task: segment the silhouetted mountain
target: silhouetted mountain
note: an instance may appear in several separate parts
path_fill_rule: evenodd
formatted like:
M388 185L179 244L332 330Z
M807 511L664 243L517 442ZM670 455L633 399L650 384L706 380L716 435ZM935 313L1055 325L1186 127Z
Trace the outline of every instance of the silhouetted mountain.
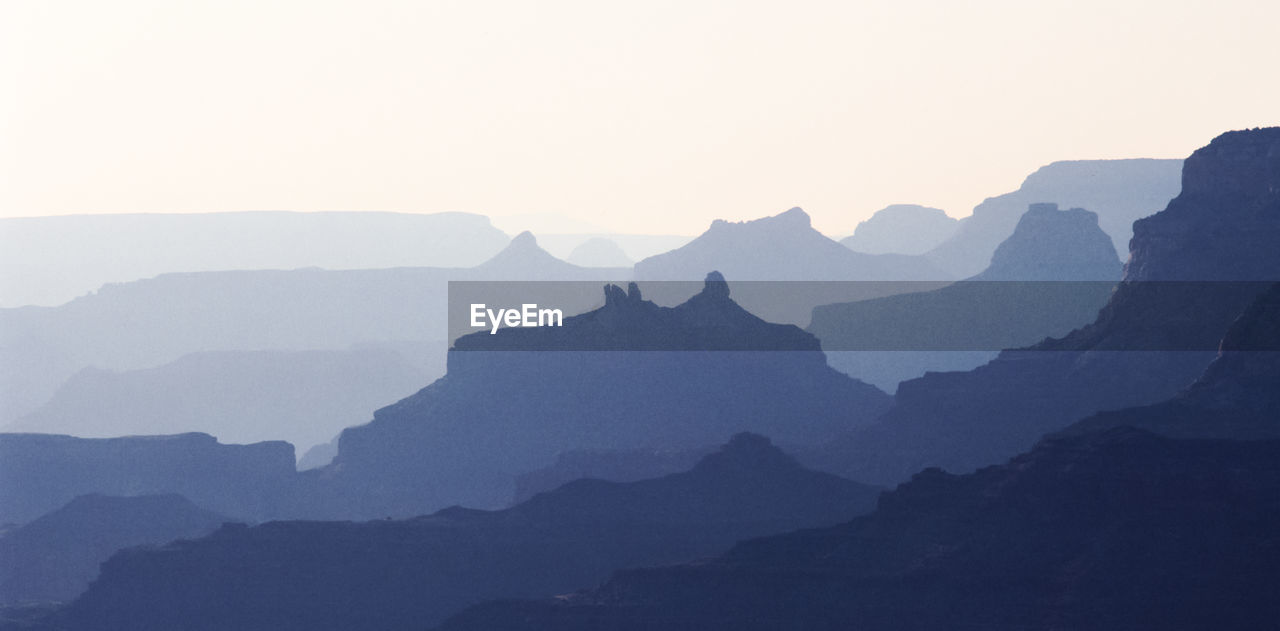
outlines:
M1126 277L1094 322L1060 339L1048 339L1029 350L1007 351L990 363L969 372L935 373L899 385L893 408L876 424L832 444L825 456L808 461L852 478L887 484L901 480L924 467L939 466L958 473L998 462L1030 447L1041 436L1103 410L1146 405L1169 398L1195 380L1215 356L1215 349L1231 323L1267 286L1261 283L1223 282L1174 283L1150 281L1280 279L1280 249L1249 245L1280 240L1280 128L1225 133L1187 159L1183 191L1164 211L1137 223ZM1199 247L1206 231L1221 243L1242 242L1243 247Z
M710 452L712 448L699 448L679 450L666 450L636 448L608 450L574 450L559 454L551 465L517 476L515 483L515 495L513 504L521 503L540 493L552 490L575 480L589 478L618 482L628 482L659 477L686 470Z
M1173 399L1145 407L1103 412L1069 426L1063 433L1070 435L1102 431L1113 427L1134 427L1175 438L1203 438L1244 440L1280 439L1280 369L1280 283L1258 298L1233 324L1223 339L1219 355L1196 382Z
M617 243L609 239L600 237L595 237L587 240L575 247L566 260L573 264L585 267L631 267L633 262Z
M962 277L977 274L988 265L995 248L1011 234L1027 205L1040 202L1052 202L1068 207L1084 207L1098 214L1100 227L1111 236L1116 252L1127 252L1133 222L1162 208L1179 192L1179 174L1183 164L1178 160L1133 159L1129 160L1095 160L1054 162L1029 175L1017 191L988 199L974 208L972 215L961 219L956 234L925 255L933 263Z
M332 269L361 269L407 267L469 267L484 261L505 245L509 239L483 216L460 213L415 214L376 212L230 212L224 213L83 215L0 219L0 306L58 305L109 283L120 283L176 272L322 267Z
M903 380L920 377L928 371L967 370L991 361L999 349L1026 347L1049 337L1060 337L1094 320L1123 271L1106 234L1098 227L1096 214L1080 209L1059 212L1054 204L1032 204L1011 236L997 248L990 266L979 275L940 289L816 307L808 330L821 340L833 368L891 391Z
M1122 276L1122 266L1108 236L1099 228L1097 214L1081 208L1060 211L1054 203L1032 203L1019 220L1013 234L997 247L987 268L970 280L987 281L1117 281Z
M431 341L443 341L447 331L447 287L450 280L617 280L629 277L630 269L584 269L558 260L539 248L531 234L515 238L503 251L473 269L407 268L372 270L340 270L246 271L167 274L148 280L105 286L95 293L55 308L0 309L0 423L13 421L43 405L70 376L89 366L116 371L155 367L201 351L257 351L346 350L357 347L405 348L406 353Z
M118 372L87 368L69 379L44 406L10 426L7 431L57 433L88 437L205 432L227 443L246 443L283 438L302 450L326 441L373 410L417 390L429 377L392 350L268 351L195 353L155 368Z
M583 630L603 631L662 630L866 629L905 630L977 628L1022 629L1258 629L1270 627L1280 614L1277 534L1280 530L1280 442L1176 441L1132 429L1119 429L1100 434L1048 440L1007 464L956 477L931 468L881 498L876 512L847 524L743 542L722 557L684 565L622 571L599 588L554 600L492 603L472 608L442 626L448 631Z
M76 498L66 505L0 537L0 604L9 605L26 602L68 601L79 595L98 574L99 565L119 549L146 544L162 544L176 539L203 536L217 529L226 519L220 515L201 509L179 495L154 495L131 497L111 497L99 495L84 495Z
M316 495L300 498L299 516L409 516L457 503L482 507L504 506L512 496L514 477L542 465L567 450L636 448L683 449L712 444L718 436L742 430L770 434L789 444L816 444L868 421L887 409L889 396L829 369L816 339L794 326L767 323L736 306L722 277L711 274L702 292L678 307L666 308L643 299L634 283L627 292L615 286L605 287L606 304L597 310L565 319L562 327L514 328L459 337L444 377L414 395L376 412L372 423L344 430L333 465L311 473Z
M706 232L683 247L639 261L635 267L636 278L643 280L691 280L700 278L711 270L719 270L729 278L745 281L772 280L935 280L953 277L920 257L891 254L873 255L854 252L811 228L809 216L798 207L775 216L744 222L715 221Z
M854 251L870 254L897 254L918 255L926 253L954 234L958 226L958 220L947 215L943 210L917 205L899 204L885 207L857 225L853 234L839 242Z
M267 442L248 445L224 445L207 435L141 436L104 439L84 439L67 436L38 434L0 434L0 522L24 523L64 505L77 496L92 494L128 496L177 493L206 508L238 519L258 519L272 512L292 483L295 472L293 447L286 442Z
M805 470L759 435L741 434L687 472L625 484L582 479L503 511L489 512L454 507L429 516L400 521L346 522L273 522L254 527L229 526L204 539L122 552L103 565L102 577L68 609L61 621L69 630L234 629L240 630L423 629L470 604L487 598L546 596L600 582L617 566L674 562L720 552L742 537L836 523L871 510L879 490L832 476Z

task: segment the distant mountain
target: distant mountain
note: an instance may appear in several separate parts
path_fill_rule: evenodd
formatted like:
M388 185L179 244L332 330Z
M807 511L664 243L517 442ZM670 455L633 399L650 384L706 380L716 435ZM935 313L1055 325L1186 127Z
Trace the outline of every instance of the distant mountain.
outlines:
M343 431L334 463L310 473L314 495L299 494L296 515L349 518L414 515L458 503L481 507L503 507L513 495L513 477L542 466L561 452L577 449L695 448L716 442L716 437L743 430L769 434L788 444L817 444L869 421L888 408L889 395L829 369L816 339L794 326L767 323L734 304L723 276L709 275L702 292L676 308L661 307L642 298L637 287L606 286L604 307L565 319L562 327L512 328L460 337L450 355L447 375L416 394L376 412L371 423Z
M633 261L629 258L619 245L613 241L603 237L593 237L576 246L568 257L568 262L585 267L629 267L633 265Z
M1027 350L1005 351L995 361L968 372L934 373L900 384L893 407L876 425L857 431L831 445L824 459L807 461L852 478L886 484L900 481L922 468L938 466L957 473L996 463L1030 447L1040 437L1102 410L1147 405L1169 398L1195 380L1216 355L1214 350L1234 319L1268 287L1257 279L1280 279L1280 249L1263 247L1263 243L1280 243L1280 163L1273 158L1280 150L1280 128L1225 133L1187 159L1182 193L1162 212L1135 224L1132 253L1124 279L1094 322L1059 339L1049 339ZM1202 248L1205 232L1224 245Z
M626 280L631 271L623 268L589 269L567 264L540 249L532 235L522 234L496 255L472 269L404 268L373 270L271 270L167 274L148 280L106 286L95 293L55 308L0 309L0 424L13 421L43 405L68 378L87 367L118 371L153 368L192 353L207 351L347 351L356 348L393 348L407 355L432 343L439 349L447 334L447 289L449 280ZM428 366L434 362L407 357L411 364Z
M480 263L501 249L509 239L483 216L460 213L415 214L376 212L232 212L224 213L83 215L0 219L0 307L61 304L107 284L133 281L166 273L259 269L292 269L310 267L337 269L365 269L403 267L469 267Z
M1082 209L1059 211L1055 204L1032 204L1010 237L997 248L987 269L975 276L940 289L816 307L808 330L821 340L833 368L891 391L904 379L921 377L926 371L967 370L990 361L1000 349L1027 347L1049 337L1060 337L1095 320L1100 308L1107 303L1123 269L1106 234L1098 227L1096 214Z
M139 545L165 543L178 539L203 536L217 529L226 519L220 515L201 509L179 495L153 495L130 497L111 497L99 495L84 495L76 498L66 505L23 526L0 536L0 604L9 605L27 602L69 601L79 595L98 574L99 565L118 550Z
M1263 629L1280 616L1280 575L1274 570L1280 563L1280 441L1176 441L1130 428L1047 441L1007 464L956 477L930 468L881 498L875 512L837 527L809 530L744 542L718 558L681 565L621 571L600 587L553 600L490 603L467 610L440 627L448 631L724 630L809 629L814 631L990 628L1007 629Z
M65 629L121 630L204 629L273 630L423 629L439 623L444 617L482 599L545 596L599 583L617 566L669 563L721 552L739 538L836 523L871 510L879 490L832 476L805 470L762 437L743 433L684 473L624 484L582 479L508 509L491 513L454 507L426 517L366 522L273 522L254 527L229 526L204 539L122 552L103 565L102 577L59 619Z
M854 251L870 254L897 254L918 255L926 253L954 234L958 226L958 220L949 216L941 209L909 204L899 204L885 207L857 225L853 235L843 239L839 242Z
M1116 252L1127 253L1134 221L1158 211L1179 193L1180 160L1133 159L1129 160L1094 160L1054 162L1029 175L1017 191L990 198L974 208L972 215L961 219L956 233L925 255L931 262L961 277L977 274L987 266L996 247L1012 233L1019 219L1029 204L1043 202L1057 203L1065 207L1083 207L1097 213L1100 227L1111 237Z
M36 434L0 434L0 523L25 523L54 510L82 495L95 494L124 496L170 494L179 494L204 507L233 518L256 520L273 513L294 482L295 462L292 445L282 442L267 442L248 445L223 445L209 435L140 436L104 439L84 439L67 436Z
M429 377L395 351L370 349L338 351L222 351L191 354L155 368L119 372L86 368L67 381L44 406L4 429L15 432L32 431L90 437L168 434L200 431L229 443L245 443L286 439L301 451L329 440L344 428L368 417L372 410L415 392Z
M521 503L540 493L552 490L575 480L589 478L618 482L629 482L658 477L687 470L714 449L700 448L673 450L663 450L648 448L607 450L572 450L559 454L551 465L517 476L513 504Z
M745 281L782 280L937 280L952 277L922 258L895 254L873 255L854 252L823 235L811 227L809 216L801 208L793 208L779 215L745 222L715 221L707 231L683 247L639 261L635 267L636 278L642 280L691 280L700 278L711 270L719 270L729 278Z

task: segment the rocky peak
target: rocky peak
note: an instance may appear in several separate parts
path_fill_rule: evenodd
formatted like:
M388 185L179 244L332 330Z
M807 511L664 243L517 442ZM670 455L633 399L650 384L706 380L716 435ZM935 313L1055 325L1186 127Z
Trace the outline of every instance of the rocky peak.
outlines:
M750 473L754 474L802 469L796 460L774 445L768 437L749 432L742 432L735 435L716 452L706 456L696 464L693 470L699 472Z
M1118 280L1122 267L1109 237L1099 226L1097 214L1081 208L1059 210L1057 203L1031 203L1026 213L1021 217L1013 234L998 246L988 269L974 279L984 280Z
M1224 133L1185 160L1182 193L1170 202L1165 210L1135 222L1124 279L1133 281L1200 280L1280 280L1280 203L1280 127Z

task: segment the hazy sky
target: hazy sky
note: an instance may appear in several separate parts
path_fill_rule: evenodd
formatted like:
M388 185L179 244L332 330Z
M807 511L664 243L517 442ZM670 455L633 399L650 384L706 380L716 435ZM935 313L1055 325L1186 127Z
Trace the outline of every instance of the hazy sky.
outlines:
M982 198L1014 189L1034 168L1057 159L1184 156L1223 130L1280 123L1280 2L1073 1L1069 2L697 2L691 1L237 2L0 0L0 216L21 216L83 212L367 209L424 212L459 209L497 215L554 212L625 231L697 233L715 218L748 219L803 205L822 231L848 234L859 220L888 203L923 203L963 216Z

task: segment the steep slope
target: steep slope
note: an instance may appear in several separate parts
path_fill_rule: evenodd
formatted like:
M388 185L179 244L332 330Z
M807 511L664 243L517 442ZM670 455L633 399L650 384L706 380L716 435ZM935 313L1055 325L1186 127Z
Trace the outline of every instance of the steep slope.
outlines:
M0 523L30 521L65 504L81 494L131 495L179 494L208 509L239 519L259 519L272 512L292 485L295 468L293 446L283 442L267 442L248 445L224 445L207 435L141 436L104 439L84 439L67 436L35 434L0 434Z
M969 372L935 373L900 384L893 407L876 426L861 430L831 445L826 455L810 461L852 478L887 484L900 481L921 468L939 466L956 473L999 462L1030 447L1039 437L1099 411L1144 405L1167 399L1196 379L1210 362L1229 325L1268 285L1251 280L1280 278L1280 249L1259 247L1198 247L1206 231L1225 242L1280 244L1280 128L1225 133L1187 159L1183 192L1163 211L1136 224L1131 256L1125 277L1095 322L1060 339L1047 340L1028 350L1007 351L988 364ZM1184 280L1221 282L1151 282Z
M310 473L316 493L300 497L296 514L312 516L409 516L457 503L481 507L500 507L511 499L513 477L548 463L557 454L571 449L688 448L713 444L719 436L745 430L768 434L788 444L815 444L869 421L888 407L888 395L829 369L815 339L796 327L763 322L734 303L724 279L715 273L707 278L703 291L678 307L666 308L643 299L634 285L626 292L615 286L606 287L604 307L565 320L562 327L503 329L493 336L486 332L460 337L450 355L447 375L416 394L376 412L372 423L346 430L341 436L338 455L330 466Z
M1133 159L1129 160L1094 160L1054 162L1029 175L1017 191L988 199L974 208L972 215L961 219L956 234L925 255L933 263L962 277L978 273L987 266L996 247L1012 233L1020 216L1030 203L1051 202L1067 207L1085 207L1098 214L1100 227L1111 236L1116 252L1127 252L1133 221L1158 211L1179 193L1179 176L1183 163L1178 160Z
M423 629L467 605L485 598L544 596L597 583L620 565L666 563L721 552L739 538L843 521L871 509L878 490L832 476L805 470L761 436L742 434L683 474L625 484L582 479L504 511L488 512L453 507L433 515L400 521L346 522L274 522L254 527L226 527L207 538L121 553L104 565L102 578L65 613L65 628L74 630L227 629L252 630Z
M118 550L139 545L167 543L176 539L203 536L217 529L226 519L219 515L199 508L181 496L163 495L124 497L86 495L74 499L65 506L0 536L0 606L28 602L68 601L79 595L98 574L99 565Z
M943 210L917 205L899 204L885 207L857 225L854 234L841 240L841 244L855 251L870 254L897 254L918 255L926 253L954 234L958 226L958 220L947 215Z
M1176 629L1269 628L1280 613L1280 575L1274 570L1280 559L1280 441L1175 441L1129 428L1098 434L1049 440L1008 463L959 477L928 469L880 499L876 512L843 525L744 542L720 558L684 565L619 572L602 587L552 601L492 603L472 608L442 626L449 631L620 630L893 629Z

